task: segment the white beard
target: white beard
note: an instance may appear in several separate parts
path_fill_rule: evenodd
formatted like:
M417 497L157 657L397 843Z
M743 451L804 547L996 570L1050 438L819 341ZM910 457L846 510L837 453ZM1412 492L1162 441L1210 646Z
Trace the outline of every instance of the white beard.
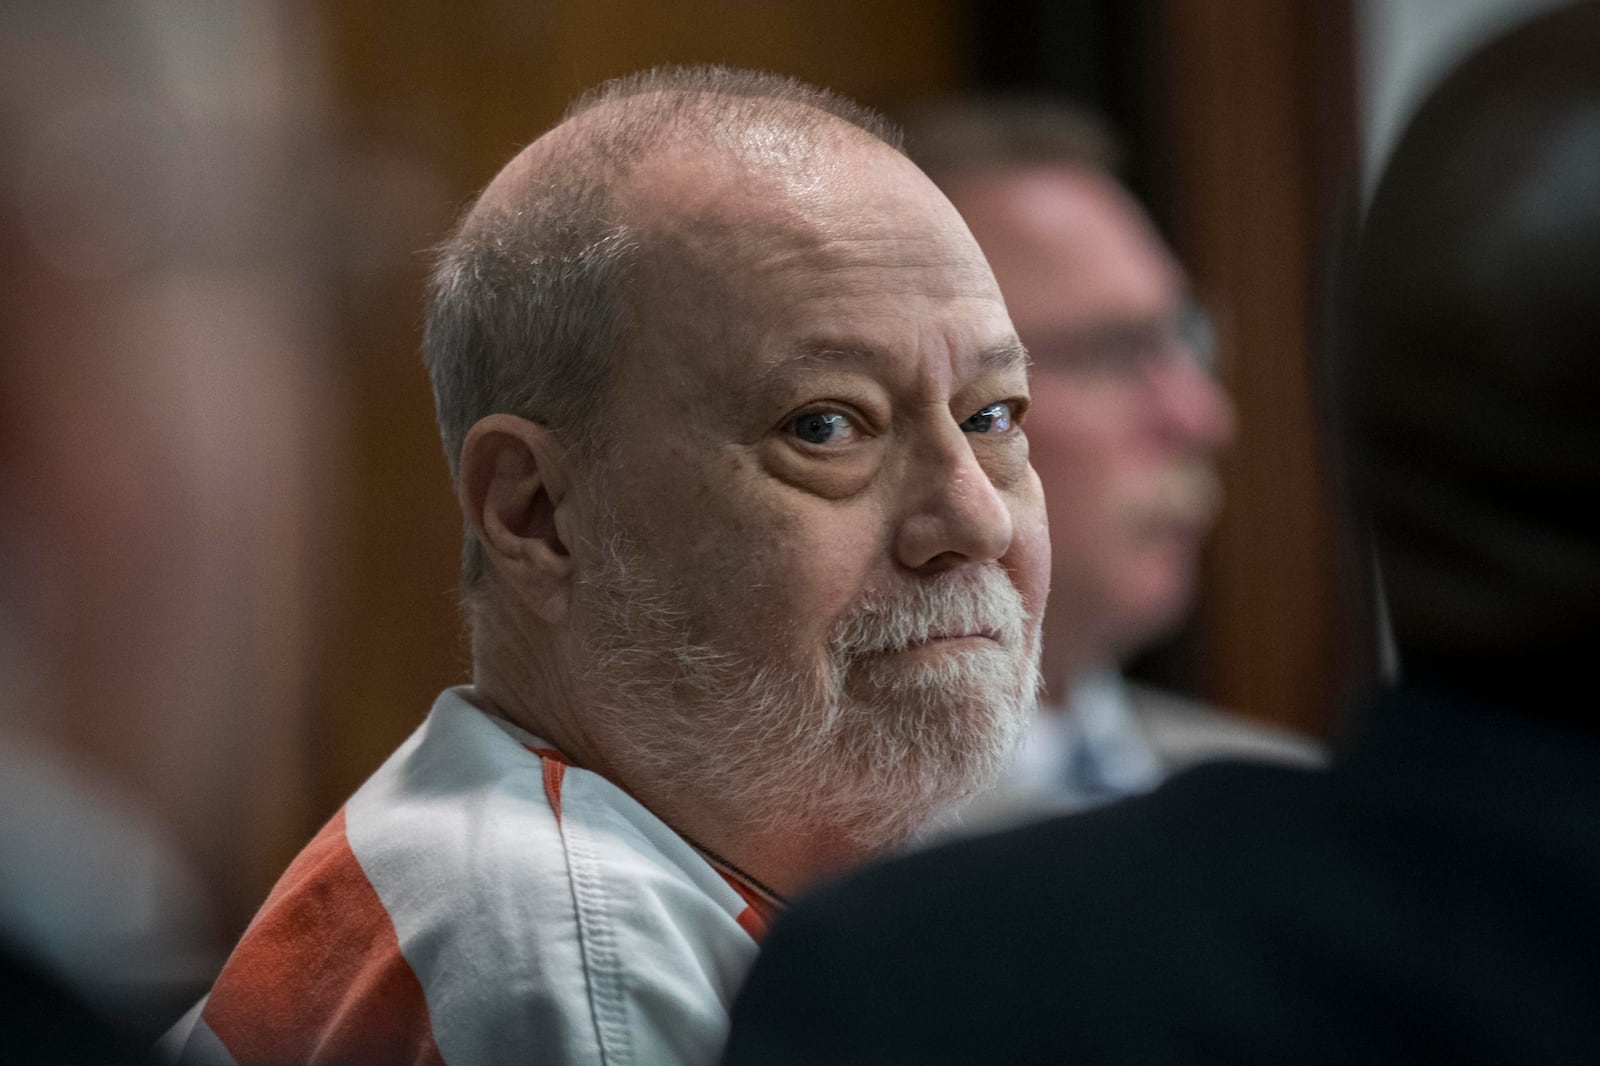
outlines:
M690 639L690 599L676 584L652 571L643 556L614 526L599 548L600 565L591 580L593 661L585 680L611 735L622 739L614 763L681 807L713 805L759 829L820 828L861 851L878 852L908 841L929 818L994 782L1021 736L1039 692L1037 625L1031 625L1021 596L998 563L952 571L864 594L832 632L824 662L808 661L788 645L767 656ZM891 654L940 634L988 633L994 642L907 664Z

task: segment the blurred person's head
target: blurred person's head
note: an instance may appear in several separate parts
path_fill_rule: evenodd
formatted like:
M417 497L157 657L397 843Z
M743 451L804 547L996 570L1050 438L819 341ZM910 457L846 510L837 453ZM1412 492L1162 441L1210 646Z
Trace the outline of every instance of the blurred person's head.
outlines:
M479 689L505 713L538 731L562 728L569 757L605 773L691 836L685 812L704 808L736 832L794 844L782 863L804 864L819 846L850 856L896 843L940 805L975 789L997 770L1032 701L1048 551L1042 500L1019 424L1029 403L1025 361L988 268L954 209L897 149L881 120L838 98L778 77L714 69L654 72L602 87L508 165L483 193L441 255L426 338L443 439L468 525L463 573Z
M323 459L325 378L316 360L316 301L304 186L310 81L282 68L306 57L261 50L263 34L299 39L298 26L271 5L227 3L256 17L205 21L150 6L20 0L0 13L0 347L0 757L7 765L0 823L0 934L59 963L103 1002L144 994L117 983L206 981L209 959L173 958L190 947L203 909L178 881L172 853L194 860L209 887L234 888L268 855L299 766L296 730L306 662L312 463ZM275 92L289 82L301 87L292 100Z
M1207 369L1203 322L1191 302L1185 275L1138 204L1114 177L1117 148L1107 130L1088 115L1054 103L1013 99L973 99L921 107L907 118L907 149L957 206L992 267L1016 330L1032 357L1033 409L1028 429L1034 463L1045 487L1052 541L1052 593L1045 628L1045 679L1055 690L1084 670L1110 665L1175 626L1192 601L1200 543L1215 518L1221 498L1213 454L1232 437L1232 406Z
M1522 697L1586 672L1600 626L1600 424L1600 8L1590 3L1540 18L1481 50L1453 73L1420 108L1389 161L1369 209L1342 294L1343 396L1356 485L1373 533L1402 669L1505 684Z

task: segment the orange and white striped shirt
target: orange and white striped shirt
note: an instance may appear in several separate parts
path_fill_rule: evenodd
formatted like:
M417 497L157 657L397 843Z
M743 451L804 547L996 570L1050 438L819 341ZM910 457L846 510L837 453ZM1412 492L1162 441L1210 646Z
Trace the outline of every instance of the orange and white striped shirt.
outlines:
M284 1063L547 1064L695 1064L715 1062L724 1040L729 1006L771 915L763 901L709 864L692 846L623 791L595 774L570 766L538 739L475 708L458 689L442 693L425 722L350 799L292 863L236 947L210 993L164 1040L161 1050L185 1066L253 1066Z

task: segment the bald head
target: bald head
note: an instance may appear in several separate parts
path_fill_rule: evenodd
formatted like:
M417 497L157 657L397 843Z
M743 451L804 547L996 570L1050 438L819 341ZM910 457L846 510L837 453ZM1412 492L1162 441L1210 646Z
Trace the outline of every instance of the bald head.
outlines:
M874 141L900 151L900 134L884 118L838 95L789 78L759 72L719 67L653 69L610 81L578 98L558 125L523 150L489 185L468 218L492 209L518 206L531 190L577 176L613 189L671 145L686 147L705 157L721 157L753 167L805 168L842 141Z
M523 150L488 186L442 249L435 273L424 344L446 456L455 477L467 429L487 414L503 411L542 423L580 454L594 454L603 444L600 411L620 353L649 328L634 285L641 252L666 235L685 231L686 209L659 195L642 195L670 157L679 176L762 175L775 203L826 177L846 145L897 154L899 137L880 117L836 95L775 75L715 67L657 69L609 82L581 98L557 126ZM469 533L464 547L463 584L473 588L483 577L482 555Z

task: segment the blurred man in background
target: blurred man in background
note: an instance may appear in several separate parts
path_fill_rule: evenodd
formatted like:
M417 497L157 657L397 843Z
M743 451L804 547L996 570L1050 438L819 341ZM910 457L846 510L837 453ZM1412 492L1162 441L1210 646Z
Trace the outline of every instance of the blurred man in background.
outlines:
M0 10L0 328L0 954L74 998L129 1043L147 1043L203 988L221 961L215 902L239 887L281 833L295 831L311 609L312 523L319 499L311 460L329 462L328 373L319 343L319 249L310 242L319 111L309 54L268 44L304 40L304 26L276 4L236 0L212 6L202 21L186 9L67 0L17 0ZM46 1033L53 1012L8 981L0 1060L71 1062L95 1026L79 1019Z
M737 1008L728 1062L766 1066L971 1062L1537 1064L1593 1062L1600 1038L1600 730L1591 693L1600 608L1600 299L1600 4L1586 3L1541 17L1474 54L1439 87L1413 119L1381 178L1337 306L1343 424L1360 511L1372 528L1403 675L1366 706L1350 749L1326 773L1228 763L1195 769L1154 793L1114 807L912 857L817 895L777 926Z
M1092 116L1058 103L1020 98L976 98L924 105L906 117L907 150L957 206L993 268L1015 327L1031 355L1030 455L1045 487L1052 542L1052 580L1042 665L1049 696L1002 788L980 799L966 815L970 825L1087 807L1151 788L1169 773L1210 757L1241 756L1308 762L1317 756L1309 741L1217 711L1167 691L1123 681L1117 665L1181 623L1194 598L1199 551L1222 503L1215 456L1233 437L1233 408L1213 374L1211 337L1181 268L1137 203L1114 177L1119 149L1109 131Z
M982 255L951 205L898 149L882 120L840 98L780 77L718 68L659 70L606 84L506 166L473 205L439 258L425 341L444 445L466 526L462 589L472 637L473 683L441 694L427 719L289 867L198 1011L174 1034L187 1062L709 1063L720 1051L731 997L769 920L788 895L906 840L934 811L991 781L1032 708L1048 564L1044 506L1020 427L1028 402L1026 359Z

